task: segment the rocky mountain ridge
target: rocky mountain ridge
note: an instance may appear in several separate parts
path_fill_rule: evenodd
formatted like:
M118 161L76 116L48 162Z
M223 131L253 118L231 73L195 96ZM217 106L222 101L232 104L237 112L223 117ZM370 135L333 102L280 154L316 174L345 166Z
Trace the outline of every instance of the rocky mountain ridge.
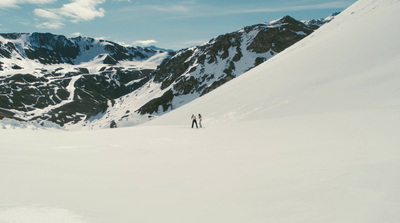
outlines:
M147 81L151 72L166 58L170 57L175 53L138 47L125 47L113 42L104 40L84 37L68 38L64 36L47 33L12 33L10 34L0 34L0 108L14 114L19 117L28 120L48 120L61 125L76 122L106 110L110 101L133 91Z
M75 65L90 61L103 54L108 54L113 60L117 61L130 60L128 61L138 60L142 60L152 56L159 50L154 50L150 48L134 47L125 47L113 42L101 39L97 39L88 37L80 37L68 38L62 35L57 35L49 33L10 33L6 34L0 34L0 57L11 59L13 57L18 60L27 59L34 60L42 64L62 64L66 63Z
M331 19L308 21L299 21L289 16L277 20L245 27L234 32L218 36L199 46L174 52L154 47L145 48L137 47L125 47L109 41L84 37L68 38L63 36L46 33L38 33L26 34L22 33L0 34L0 108L26 120L47 120L71 128L82 126L93 128L103 128L128 126L141 123L179 107L207 93L264 62L310 34L316 29Z
M103 128L109 126L128 126L146 121L152 118L163 114L181 106L207 93L264 62L305 37L324 24L332 19L335 15L324 19L305 22L299 21L289 16L284 17L274 21L245 27L234 32L218 36L199 46L181 50L171 58L163 61L151 75L151 79L141 88L116 100L114 105L110 107L100 118L83 123L94 128ZM145 100L142 95L146 95Z

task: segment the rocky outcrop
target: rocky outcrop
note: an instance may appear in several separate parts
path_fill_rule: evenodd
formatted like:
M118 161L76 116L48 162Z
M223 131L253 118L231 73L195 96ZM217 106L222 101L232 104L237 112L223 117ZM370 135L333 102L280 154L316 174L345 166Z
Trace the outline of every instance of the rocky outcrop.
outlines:
M155 82L161 84L161 89L168 90L168 98L165 94L158 98L153 99L138 110L142 114L162 113L186 103L190 101L181 98L186 95L194 95L201 96L213 90L236 77L264 62L310 34L316 29L324 24L323 20L318 20L320 23L310 22L309 25L304 22L298 21L288 15L278 20L271 22L248 26L235 32L229 33L219 36L200 46L182 50L169 60L164 61L152 75ZM154 105L163 106L162 111L156 109Z
M0 34L0 108L6 111L11 111L15 115L28 120L48 120L61 125L72 124L105 111L112 100L127 94L143 86L150 78L150 74L156 67L158 63L149 68L139 68L135 66L136 62L144 61L161 54L166 58L172 56L174 52L166 52L138 47L124 47L109 41L81 37L73 38L47 33L35 33L29 34L17 33Z

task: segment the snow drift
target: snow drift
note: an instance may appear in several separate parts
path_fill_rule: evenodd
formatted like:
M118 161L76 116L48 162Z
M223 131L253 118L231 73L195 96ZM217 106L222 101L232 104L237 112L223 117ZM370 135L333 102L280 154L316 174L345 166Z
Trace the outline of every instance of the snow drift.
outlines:
M0 179L0 222L43 222L47 219L52 222L105 222L228 222L232 223L255 222L400 222L400 179L396 170L400 169L400 109L398 64L400 64L400 29L394 28L400 20L400 2L396 0L360 0L327 25L271 60L197 100L142 126L112 130L86 131L79 132L53 131L0 130ZM189 128L191 113L203 113L205 129L193 130Z

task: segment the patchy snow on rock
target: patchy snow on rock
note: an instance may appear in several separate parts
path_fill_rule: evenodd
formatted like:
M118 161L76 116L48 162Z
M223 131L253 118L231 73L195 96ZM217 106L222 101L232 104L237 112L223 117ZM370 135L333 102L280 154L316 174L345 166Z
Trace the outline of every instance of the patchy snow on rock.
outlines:
M63 129L62 127L52 122L39 120L40 121L29 121L29 122L14 120L16 119L5 118L1 120L0 121L0 129L27 129L36 130L43 129L41 130L48 129Z

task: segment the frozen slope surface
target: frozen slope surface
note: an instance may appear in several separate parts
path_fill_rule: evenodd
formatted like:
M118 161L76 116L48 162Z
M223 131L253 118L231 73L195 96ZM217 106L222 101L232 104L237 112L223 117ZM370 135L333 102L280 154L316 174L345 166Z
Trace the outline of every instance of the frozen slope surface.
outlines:
M396 25L400 20L400 16L396 12L399 8L399 1L391 0L376 1L364 0L358 2L343 12L334 20L269 61L250 71L235 80L179 110L172 112L149 124L153 125L164 124L181 124L187 123L187 117L194 113L204 113L207 124L230 122L240 120L256 120L299 115L312 115L318 113L375 109L400 108L400 77L399 73L400 55L400 29Z
M327 25L273 59L197 100L143 126L95 131L70 132L58 130L22 130L14 129L0 130L0 223L71 223L128 223L132 222L215 223L262 223L266 222L285 223L301 222L308 223L334 222L395 223L400 222L400 178L398 172L400 168L400 109L398 64L400 64L400 29L394 28L399 22L400 1L395 0L360 0ZM189 128L190 114L203 113L205 129L193 130Z

